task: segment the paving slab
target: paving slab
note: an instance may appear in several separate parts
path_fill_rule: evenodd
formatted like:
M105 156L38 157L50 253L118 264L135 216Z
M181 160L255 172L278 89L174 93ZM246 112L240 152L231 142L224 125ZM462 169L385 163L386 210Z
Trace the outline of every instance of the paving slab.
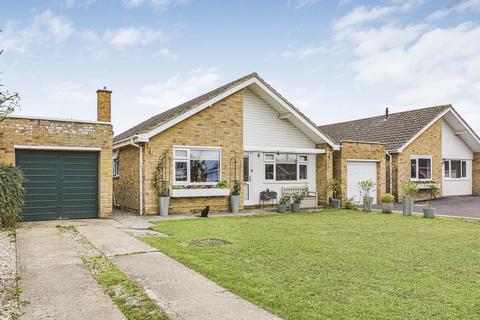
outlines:
M157 250L143 242L129 235L124 231L113 225L101 224L97 224L93 225L78 226L77 230L93 244L101 252L108 257L119 255L127 255L136 253L151 252L157 251Z
M17 230L17 248L18 272L20 277L19 284L22 290L21 299L28 302L22 309L22 319L29 320L56 319L81 320L106 319L121 320L126 319L93 278L79 257L69 246L59 231L54 227L26 227Z
M153 253L138 254L131 256L118 256L110 258L120 269L132 279L141 285L149 296L156 301L163 310L173 319L211 320L213 319L238 320L257 319L255 320L280 319L251 303L235 295L196 272L190 269L173 259L160 252L151 252Z

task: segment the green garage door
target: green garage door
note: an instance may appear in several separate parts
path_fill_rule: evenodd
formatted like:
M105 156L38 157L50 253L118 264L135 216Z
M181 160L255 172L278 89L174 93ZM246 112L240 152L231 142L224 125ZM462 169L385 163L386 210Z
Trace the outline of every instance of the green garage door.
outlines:
M98 198L98 153L94 152L59 151L27 150L16 150L16 165L23 170L25 177L24 187L25 191L25 203L22 213L24 221L66 219L89 218L97 218Z

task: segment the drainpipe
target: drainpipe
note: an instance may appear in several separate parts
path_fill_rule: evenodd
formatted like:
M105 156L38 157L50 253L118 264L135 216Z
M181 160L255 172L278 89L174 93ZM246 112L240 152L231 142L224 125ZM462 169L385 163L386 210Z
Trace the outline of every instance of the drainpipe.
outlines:
M393 183L392 179L393 175L392 171L393 167L392 160L392 156L387 150L386 152L387 157L388 155L389 161L389 193L393 194Z
M139 148L139 194L139 212L140 216L143 216L143 145L134 143L132 139L130 144L135 147Z

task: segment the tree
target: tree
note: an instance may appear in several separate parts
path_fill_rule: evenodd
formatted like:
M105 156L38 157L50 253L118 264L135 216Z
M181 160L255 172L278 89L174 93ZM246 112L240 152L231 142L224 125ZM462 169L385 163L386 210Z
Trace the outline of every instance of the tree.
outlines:
M2 121L19 106L20 97L18 93L19 92L10 92L7 90L3 89L4 86L0 84L0 122ZM5 50L0 50L0 56L4 51Z

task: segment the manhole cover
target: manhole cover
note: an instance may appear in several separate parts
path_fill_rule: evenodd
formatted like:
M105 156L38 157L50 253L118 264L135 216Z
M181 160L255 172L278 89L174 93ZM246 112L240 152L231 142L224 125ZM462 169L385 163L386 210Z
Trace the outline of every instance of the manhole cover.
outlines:
M187 245L191 247L213 247L232 244L231 243L231 242L226 240L214 238L208 238L204 239L195 239L188 242Z

